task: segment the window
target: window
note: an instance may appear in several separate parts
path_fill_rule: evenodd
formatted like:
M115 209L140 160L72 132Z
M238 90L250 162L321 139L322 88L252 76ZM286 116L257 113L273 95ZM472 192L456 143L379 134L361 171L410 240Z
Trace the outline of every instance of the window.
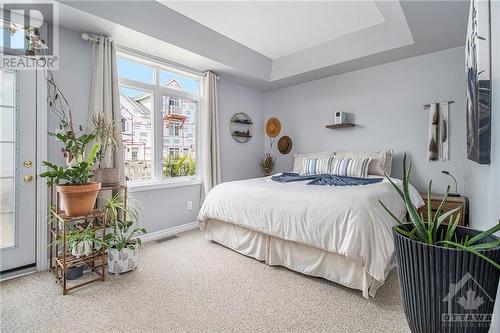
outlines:
M179 136L180 134L180 124L176 122L172 122L170 125L169 130L169 135L172 136Z
M151 181L168 180L177 177L198 178L197 129L197 113L201 99L200 94L201 74L194 74L151 59L119 51L117 61L120 90L121 115L123 119L122 134L126 180L132 181Z

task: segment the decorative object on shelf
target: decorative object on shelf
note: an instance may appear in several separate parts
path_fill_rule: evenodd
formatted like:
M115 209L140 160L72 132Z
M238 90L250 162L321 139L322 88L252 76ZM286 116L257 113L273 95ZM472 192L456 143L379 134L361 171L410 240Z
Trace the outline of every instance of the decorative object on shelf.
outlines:
M231 118L230 123L230 132L234 140L240 143L244 143L249 141L252 136L253 122L251 118L245 113L242 112L234 114Z
M348 113L339 111L335 113L335 119L334 123L337 125L339 124L343 124L347 122L347 114Z
M352 123L343 123L341 124L326 125L326 128L331 129L335 129L344 128L353 127L356 125Z
M112 167L112 162L110 158L114 153L118 146L116 138L119 134L116 130L116 126L114 122L105 118L104 114L100 113L98 115L92 114L91 121L95 138L95 142L100 144L101 148L97 156L97 167L94 173L94 178L96 182L100 182L104 186L118 184L120 181L119 169L115 167Z
M291 151L293 144L292 146L292 141L290 137L288 136L282 136L278 141L278 149L280 153L285 155L289 153Z
M437 102L424 105L424 109L429 110L429 128L428 149L427 158L429 161L444 160L448 160L449 142L449 131L448 127L449 123L448 117L449 105L455 102L453 101L444 101L442 102Z
M466 96L467 134L467 158L481 164L489 164L491 156L491 62L490 15L490 1L471 0L470 5L466 46L466 68L467 92Z
M448 195L454 197L460 197L460 194L458 192L458 184L456 179L449 171L443 170L442 169L442 174L443 174L447 175L453 179L455 185L455 189L453 193L449 193Z
M407 169L406 154L403 160L403 174L402 189L388 176L386 177L403 200L409 213L410 223L403 223L379 200L386 212L397 222L393 230L401 291L406 318L412 332L441 332L444 326L451 332L463 332L463 322L453 322L451 316L461 317L470 315L470 306L457 305L470 298L470 292L485 294L480 310L483 316L491 318L500 277L500 239L493 234L500 230L500 223L483 232L458 226L461 217L460 206L445 213L439 208L433 213L431 207L431 182L428 191L428 214L426 219L418 213L410 197L409 181L411 166ZM474 332L488 332L491 321L481 321L479 326L474 326ZM445 205L449 190L449 186L440 206ZM443 287L447 290L448 294L443 294ZM449 218L449 224L442 223ZM442 288L435 288L438 284Z
M264 172L264 176L269 176L274 168L275 166L276 158L271 155L272 154L266 153L262 163L261 164L262 167Z
M131 204L127 205L123 200L120 193L119 193L110 200L105 208L109 222L109 227L113 230L106 235L106 242L108 250L108 256L107 260L109 273L118 274L127 272L136 269L138 262L138 247L142 245L141 239L138 236L147 232L143 227L133 227L137 224L140 211L138 206Z
M266 126L266 134L269 136L270 140L270 146L272 147L273 144L277 137L281 131L281 124L278 118L271 118L267 121Z
M93 210L101 184L99 183L88 182L93 175L92 168L96 161L96 157L100 148L100 144L95 144L85 158L85 149L87 144L93 140L93 135L85 134L79 137L72 137L65 133L58 133L54 135L65 144L66 150L71 158L67 167L62 167L47 161L41 162L49 168L47 171L40 173L40 177L46 177L48 186L57 185L57 190L64 202L64 210L67 216L72 217L85 215L89 213ZM61 180L66 182L60 185Z

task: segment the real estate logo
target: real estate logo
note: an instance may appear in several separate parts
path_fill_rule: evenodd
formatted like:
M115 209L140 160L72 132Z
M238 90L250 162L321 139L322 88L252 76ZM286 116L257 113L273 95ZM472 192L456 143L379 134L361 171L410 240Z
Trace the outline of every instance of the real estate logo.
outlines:
M447 312L442 314L442 324L446 327L483 327L490 325L492 317L492 313L485 313L484 309L486 304L490 305L494 303L493 299L481 286L473 277L470 273L466 273L457 283L450 284L448 294L444 297L442 301L447 303Z
M44 0L40 1L34 0L22 1L8 1L0 3L0 21L1 25L0 48L0 63L2 67L15 70L34 70L38 68L44 67L52 69L57 69L59 33L58 24L58 3L52 0Z

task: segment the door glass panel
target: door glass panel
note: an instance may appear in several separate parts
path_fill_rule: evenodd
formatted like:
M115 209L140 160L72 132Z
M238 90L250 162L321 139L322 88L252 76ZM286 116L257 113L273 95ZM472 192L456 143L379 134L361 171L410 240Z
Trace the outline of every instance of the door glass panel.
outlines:
M14 141L14 107L0 107L0 141L10 141L10 142Z
M0 92L0 106L14 106L15 74L12 72L0 70L0 83L1 87Z
M10 178L0 178L0 247L14 246L14 233L15 229L14 210L14 178L8 177Z
M14 245L15 225L15 190L14 179L15 141L14 105L15 101L15 75L11 72L0 70L0 82L1 86L0 93L0 186L0 248Z

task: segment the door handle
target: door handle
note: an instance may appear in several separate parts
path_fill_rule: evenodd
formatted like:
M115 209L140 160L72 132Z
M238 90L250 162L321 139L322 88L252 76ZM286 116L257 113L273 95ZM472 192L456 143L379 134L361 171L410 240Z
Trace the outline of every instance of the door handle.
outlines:
M32 161L28 160L25 160L23 163L24 167L26 168L30 168L32 165Z
M26 175L23 177L25 182L31 182L33 180L33 176L31 175Z

